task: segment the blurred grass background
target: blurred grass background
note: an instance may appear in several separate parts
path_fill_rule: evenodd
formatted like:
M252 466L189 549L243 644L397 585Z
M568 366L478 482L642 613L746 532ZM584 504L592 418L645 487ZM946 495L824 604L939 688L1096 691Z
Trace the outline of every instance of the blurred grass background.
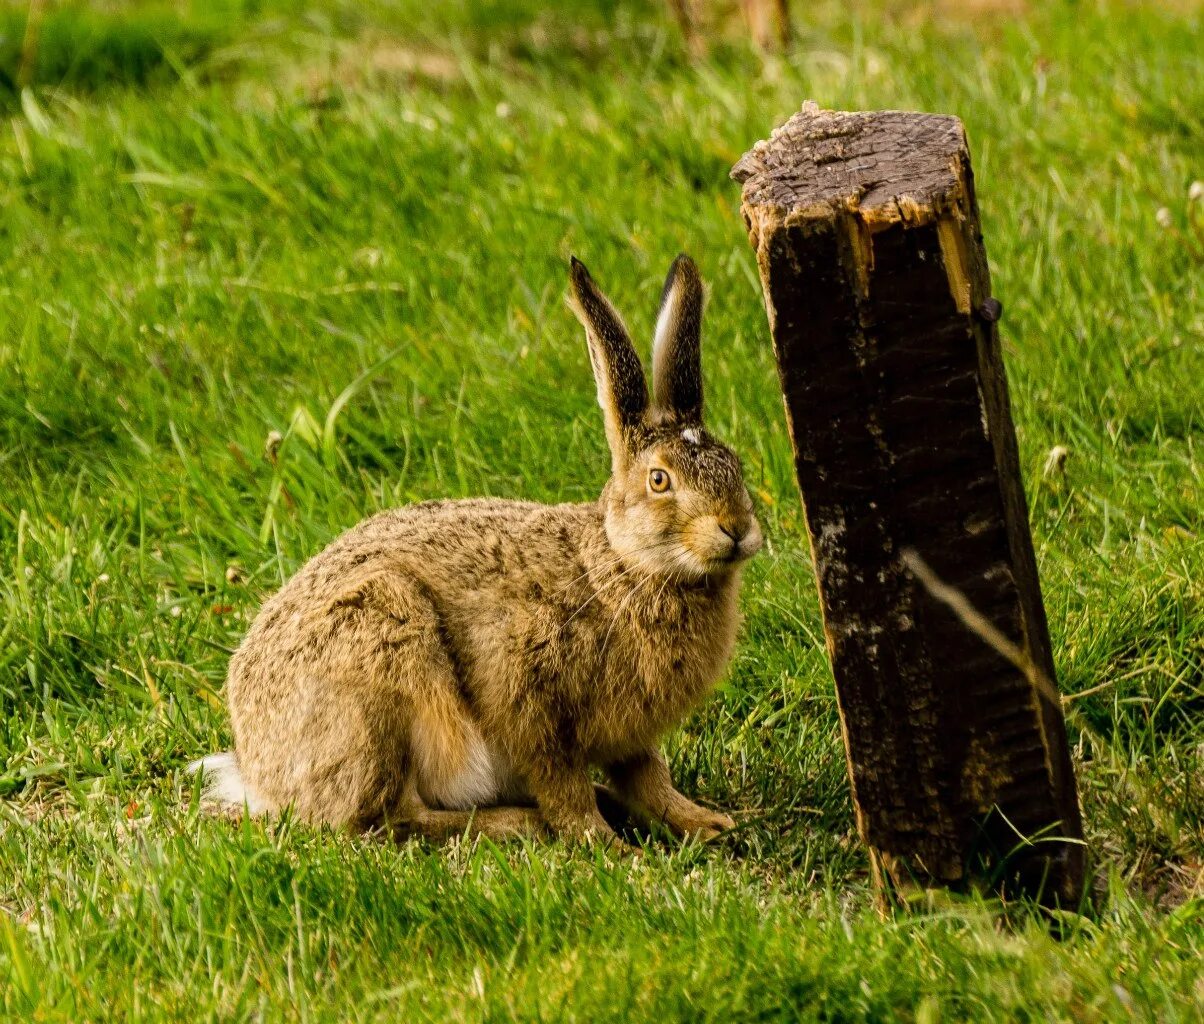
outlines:
M13 4L0 9L0 1007L14 1019L636 1019L1199 1019L1204 918L1204 465L1201 461L1204 219L1199 9L1194 3L885 1L796 5L788 45L755 46L737 4L703 4L693 43L667 2L221 2ZM618 868L559 847L394 848L283 824L232 824L196 816L181 765L230 741L220 690L228 657L263 597L336 534L380 507L449 494L589 500L608 469L583 340L563 301L568 253L580 254L646 339L667 263L683 248L697 257L712 291L704 344L712 427L741 451L770 541L748 576L743 642L721 691L669 743L676 779L737 814L742 830L714 848L664 848ZM968 901L923 918L877 920L852 822L832 689L755 266L728 168L808 97L835 108L911 108L958 113L970 134L1038 551L1088 827L1096 903L1059 944L1023 911L1000 931L996 907ZM1064 472L1041 471L1053 445L1070 449Z

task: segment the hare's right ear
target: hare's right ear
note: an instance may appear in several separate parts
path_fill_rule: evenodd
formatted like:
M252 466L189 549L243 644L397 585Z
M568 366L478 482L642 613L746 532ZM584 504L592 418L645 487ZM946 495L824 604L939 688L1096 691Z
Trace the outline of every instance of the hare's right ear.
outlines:
M572 256L570 277L572 292L570 305L585 328L597 389L598 401L603 411L608 442L612 455L612 469L617 473L628 463L633 454L633 432L642 424L648 405L648 394L643 369L629 335L618 313L597 287L583 263Z
M682 425L701 425L703 398L700 347L704 292L698 268L691 258L683 253L675 259L665 282L653 346L653 371L654 419L671 419Z

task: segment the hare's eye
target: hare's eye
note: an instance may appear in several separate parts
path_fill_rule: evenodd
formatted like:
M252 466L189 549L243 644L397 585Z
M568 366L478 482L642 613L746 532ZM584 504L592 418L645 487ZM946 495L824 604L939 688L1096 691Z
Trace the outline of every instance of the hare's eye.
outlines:
M671 479L668 473L664 469L654 468L649 473L648 482L650 490L655 493L663 493L669 490L671 486Z

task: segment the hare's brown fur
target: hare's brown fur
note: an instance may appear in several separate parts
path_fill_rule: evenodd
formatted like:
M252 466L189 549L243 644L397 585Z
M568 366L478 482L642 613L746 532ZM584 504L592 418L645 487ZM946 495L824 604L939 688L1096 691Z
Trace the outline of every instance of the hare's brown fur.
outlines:
M687 401L675 407L672 382L658 389L656 406L649 408L639 364L618 318L577 263L573 288L588 332L615 470L597 503L550 505L488 499L430 502L378 514L342 536L305 565L263 608L229 666L228 690L237 760L200 762L217 780L218 793L268 812L289 806L309 821L445 835L473 828L495 835L546 829L573 836L611 834L597 807L590 767L605 768L621 800L640 816L665 822L677 832L710 836L731 824L730 818L694 804L674 790L657 741L705 695L727 664L735 640L740 566L761 542L734 455L702 432L697 336L702 291L692 266L678 260L664 302L689 307L661 316L677 355L658 338L658 373L673 373ZM676 482L672 501L657 500L645 484L652 465Z

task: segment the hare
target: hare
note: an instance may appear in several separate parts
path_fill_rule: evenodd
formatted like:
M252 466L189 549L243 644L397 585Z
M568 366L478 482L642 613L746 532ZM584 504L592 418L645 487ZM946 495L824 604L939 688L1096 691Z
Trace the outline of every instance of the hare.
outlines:
M584 326L611 456L611 475L596 502L554 505L487 499L433 501L380 513L341 536L311 560L263 607L229 665L227 689L236 749L197 760L209 797L257 813L289 808L310 822L441 838L464 833L497 836L551 832L569 838L615 838L599 809L591 768L604 770L620 803L639 819L662 823L679 835L708 839L734 824L728 816L700 806L676 791L657 741L708 693L733 652L741 568L763 543L737 456L703 429L700 346L703 287L695 264L685 254L675 260L665 285L655 332L651 398L638 356L620 317L579 260L571 261L571 305Z

